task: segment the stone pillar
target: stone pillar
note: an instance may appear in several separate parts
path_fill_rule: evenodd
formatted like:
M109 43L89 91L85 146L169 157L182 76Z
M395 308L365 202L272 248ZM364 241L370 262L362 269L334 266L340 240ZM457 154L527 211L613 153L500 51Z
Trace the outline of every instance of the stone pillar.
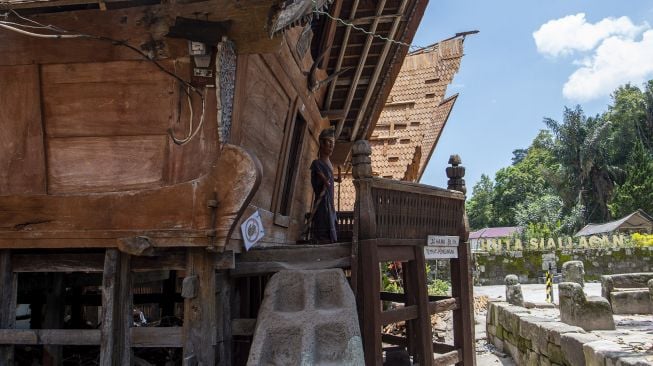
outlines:
M505 277L504 281L506 288L506 301L513 305L520 306L524 306L523 295L520 284L516 275L510 274Z
M562 282L572 282L580 284L581 287L584 287L584 266L582 261L567 261L562 266Z

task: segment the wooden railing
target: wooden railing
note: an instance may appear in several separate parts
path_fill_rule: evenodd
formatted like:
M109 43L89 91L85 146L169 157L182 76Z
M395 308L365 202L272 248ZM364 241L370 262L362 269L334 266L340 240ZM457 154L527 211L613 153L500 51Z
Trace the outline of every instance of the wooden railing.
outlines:
M353 148L353 173L357 195L354 215L355 225L352 247L352 287L356 294L367 366L382 364L382 343L392 344L403 347L422 366L459 363L474 366L473 306L469 261L468 231L464 214L464 168L456 166L458 159L452 159L456 164L447 169L451 189L444 189L413 183L373 177L371 173L370 148L366 141L358 141ZM429 235L459 236L458 258L451 259L452 296L430 300L427 290L424 249ZM379 263L388 261L401 262L404 294L390 295L381 291ZM454 311L454 344L433 343L430 315L445 311ZM399 322L406 322L406 337L382 334L382 325ZM383 312L380 301L387 300L389 295L404 306Z

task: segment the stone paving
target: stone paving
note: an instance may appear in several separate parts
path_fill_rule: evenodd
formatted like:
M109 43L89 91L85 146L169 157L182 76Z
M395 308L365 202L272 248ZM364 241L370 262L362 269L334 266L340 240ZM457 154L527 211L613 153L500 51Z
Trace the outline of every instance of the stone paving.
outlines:
M591 333L597 340L604 341L606 347L600 348L598 352L628 352L649 354L653 352L653 316L646 314L644 315L614 315L616 330L606 331L592 331ZM487 345L485 331L485 312L478 314L476 321L477 355L477 365L481 366L492 365L514 365L514 361L509 356L497 351L492 346ZM524 301L529 302L542 302L545 298L545 285L535 285L527 284L522 286ZM485 295L492 299L505 301L505 286L483 286L474 288L474 295ZM559 309L535 309L528 309L529 315L559 321ZM601 288L600 283L586 283L584 290L588 296L600 296ZM557 285L554 285L555 302L557 303ZM609 349L611 344L614 349L614 344L618 345L616 350ZM649 363L653 365L653 357L652 355Z

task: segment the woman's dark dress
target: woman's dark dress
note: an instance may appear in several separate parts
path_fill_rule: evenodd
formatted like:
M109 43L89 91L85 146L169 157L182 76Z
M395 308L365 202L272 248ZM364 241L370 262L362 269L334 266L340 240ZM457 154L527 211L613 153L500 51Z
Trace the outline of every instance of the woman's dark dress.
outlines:
M336 212L334 204L334 178L332 170L326 163L318 159L313 161L311 165L311 183L315 194L314 207L317 207L314 214L311 225L312 237L319 242L337 242L336 225ZM321 172L328 180L330 184L322 200L318 204L318 201L324 189L324 182L316 172Z

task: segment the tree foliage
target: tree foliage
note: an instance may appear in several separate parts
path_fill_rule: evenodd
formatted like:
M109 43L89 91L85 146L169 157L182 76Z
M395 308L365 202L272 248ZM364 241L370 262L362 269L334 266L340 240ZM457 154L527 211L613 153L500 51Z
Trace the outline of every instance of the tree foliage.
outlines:
M485 227L519 225L533 232L555 234L572 234L588 222L604 222L614 218L623 216L641 208L649 213L653 212L653 79L641 89L629 84L619 87L612 95L612 103L606 112L592 117L586 116L580 106L564 108L562 121L544 118L545 129L541 130L527 149L514 149L512 164L497 171L493 180L485 174L475 186L467 207L471 227L476 230Z

